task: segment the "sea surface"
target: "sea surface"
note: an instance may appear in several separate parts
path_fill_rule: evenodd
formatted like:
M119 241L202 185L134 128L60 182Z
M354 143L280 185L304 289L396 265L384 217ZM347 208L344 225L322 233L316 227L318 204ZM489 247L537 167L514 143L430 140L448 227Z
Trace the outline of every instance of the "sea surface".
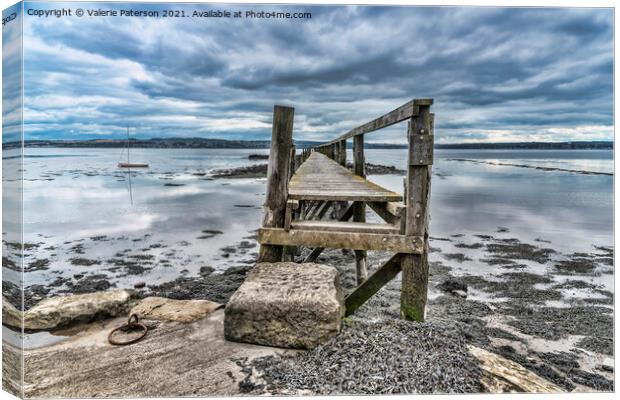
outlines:
M233 265L252 262L258 249L253 235L261 223L266 179L212 179L209 175L214 169L237 167L266 161L248 161L248 154L267 154L268 150L206 149L132 149L131 161L150 163L149 169L119 170L116 163L123 157L119 149L26 148L24 171L24 241L38 246L26 254L25 285L47 284L61 277L55 290L61 290L75 275L103 274L118 287L130 287L139 282L154 284L172 280L182 275L194 276L206 265L220 272ZM596 246L613 246L613 152L602 150L436 150L432 181L430 235L439 238L460 234L469 237L482 234L517 238L526 243L542 243L560 252L589 252ZM367 162L406 168L406 150L385 150L367 149ZM392 190L403 192L403 175L376 175L368 178ZM125 267L113 268L115 261L132 257L149 264L144 271L128 271ZM17 203L16 192L4 191L5 210ZM5 279L18 281L19 273L5 269ZM96 261L91 265L76 265L75 258ZM554 170L566 169L607 174L591 174ZM37 260L48 260L44 268L35 268ZM606 286L613 285L613 276L606 275ZM465 270L478 268L472 262Z

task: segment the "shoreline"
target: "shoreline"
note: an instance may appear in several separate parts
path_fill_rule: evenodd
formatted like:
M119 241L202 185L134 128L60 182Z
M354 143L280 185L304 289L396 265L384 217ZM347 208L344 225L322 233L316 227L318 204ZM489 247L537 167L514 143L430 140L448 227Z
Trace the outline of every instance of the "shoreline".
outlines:
M509 224L494 231L454 233L444 237L430 237L430 268L427 325L416 326L419 332L405 332L405 337L414 340L428 328L455 332L453 337L436 337L444 343L456 342L486 350L513 361L567 391L613 391L613 287L606 283L613 274L613 248L591 244L588 251L559 250L542 238L524 241L523 237L512 237ZM181 300L204 299L224 304L241 284L252 267L258 251L256 231L248 231L232 239L223 231L205 227L195 233L193 247L209 246L216 250L211 260L195 258L189 246L191 239L172 241L160 236L100 235L81 238L51 245L49 237L41 235L25 245L25 271L47 279L25 288L26 308L30 308L43 299L58 295L107 291L117 288L133 289L138 299L155 296ZM298 378L295 371L304 366L317 365L321 349L297 359L275 357L253 361L238 361L246 376L238 384L244 394L289 394ZM374 345L369 333L377 330L388 336L392 330L401 331L399 316L400 282L397 278L379 292L353 316L345 319L345 327L348 340L368 341L368 346ZM233 179L260 179L266 176L267 164L253 164L235 168L184 172L200 180L225 179L217 185L234 185ZM332 265L340 271L343 288L348 292L354 287L355 267L353 252L326 250L316 262ZM304 380L311 394L320 386L328 393L340 393L334 382L326 382L322 376L308 376ZM3 260L5 271L18 273L19 267L10 257L10 253L20 251L21 244L3 240L6 251ZM406 172L386 165L366 164L368 174L401 176ZM17 286L3 281L3 295L11 302L20 303L22 294ZM352 360L349 365L351 373L367 378L369 367L364 361ZM477 375L475 363L462 352L462 346L454 351L468 367L461 373ZM62 341L69 337L65 330L56 332L41 331L44 340ZM369 272L385 261L386 255L369 251ZM171 181L163 186L185 186L184 181L174 182L173 172L166 172L156 178ZM328 344L335 354L341 354L343 335ZM366 393L368 388L358 381L348 388L350 393ZM157 268L165 273L166 279L149 280ZM377 365L384 373L399 366L386 363ZM260 208L256 204L248 201L233 207ZM256 373L262 374L266 383L255 385ZM384 387L377 383L384 391L403 390L403 386ZM114 249L110 254L102 254L98 246ZM469 391L473 386L463 385L453 391ZM561 169L524 166L528 168L565 171ZM56 254L68 255L66 260L59 259ZM386 342L375 342L379 346L387 346ZM441 170L433 172L442 179ZM422 364L430 359L420 357ZM297 257L303 260L304 252Z
M473 241L465 241L465 235L456 233L450 237L431 237L429 300L427 307L427 323L456 332L458 339L511 360L568 391L579 390L607 391L613 389L613 293L587 280L613 273L613 248L592 246L591 253L562 254L547 247L543 241L532 244L490 235L472 236ZM198 276L181 276L170 282L135 289L137 298L158 296L181 300L202 299L226 303L253 265L249 263L233 266L220 273L210 268L203 268ZM373 297L345 322L364 330L367 323L388 324L399 319L400 282L398 277ZM266 392L274 394L288 393L293 371L283 366L297 365L297 361L275 357L254 362L243 366L249 381L254 370L265 375L266 387L245 387L248 393L259 394ZM334 265L340 272L343 288L349 292L355 285L354 253L340 250L326 250L316 262ZM474 275L459 273L459 266L464 262L479 262L481 274ZM376 267L388 256L378 252L369 252L369 265ZM526 267L528 263L545 265L545 273L535 273ZM463 252L457 253L445 252L440 248L449 244ZM314 362L310 352L302 362ZM509 228L501 227L498 231L505 233ZM303 260L306 250L298 256ZM571 292L578 292L579 296L572 296Z

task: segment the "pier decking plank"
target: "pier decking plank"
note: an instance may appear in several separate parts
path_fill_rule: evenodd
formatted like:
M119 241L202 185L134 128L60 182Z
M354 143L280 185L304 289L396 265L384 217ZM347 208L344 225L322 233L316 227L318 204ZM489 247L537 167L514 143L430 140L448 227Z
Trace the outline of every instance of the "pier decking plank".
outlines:
M360 201L387 202L402 201L402 196L354 174L346 168L321 153L313 152L305 162L299 167L289 183L289 199L302 200Z

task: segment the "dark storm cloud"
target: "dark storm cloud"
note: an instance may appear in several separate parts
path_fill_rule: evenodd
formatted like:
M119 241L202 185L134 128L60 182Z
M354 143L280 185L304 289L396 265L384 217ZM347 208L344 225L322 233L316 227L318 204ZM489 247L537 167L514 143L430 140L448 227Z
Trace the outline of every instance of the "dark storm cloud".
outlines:
M26 19L26 116L31 137L88 137L121 135L126 124L139 127L140 135L269 138L270 112L275 102L296 106L296 137L300 139L328 139L395 107L414 97L434 97L438 140L445 141L476 140L535 140L608 139L612 138L613 12L609 9L351 7L263 6L266 10L312 11L311 20L134 19L125 25L106 18L65 19L51 22L40 19ZM371 140L404 141L403 126ZM220 8L247 10L244 6L200 5L201 9Z

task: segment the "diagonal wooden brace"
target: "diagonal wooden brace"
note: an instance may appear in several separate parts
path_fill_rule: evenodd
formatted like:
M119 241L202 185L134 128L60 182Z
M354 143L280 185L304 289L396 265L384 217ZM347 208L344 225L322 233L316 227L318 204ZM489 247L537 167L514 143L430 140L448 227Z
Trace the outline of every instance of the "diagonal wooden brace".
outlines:
M396 276L401 270L401 254L395 254L350 294L345 299L346 316L351 315L371 297Z

